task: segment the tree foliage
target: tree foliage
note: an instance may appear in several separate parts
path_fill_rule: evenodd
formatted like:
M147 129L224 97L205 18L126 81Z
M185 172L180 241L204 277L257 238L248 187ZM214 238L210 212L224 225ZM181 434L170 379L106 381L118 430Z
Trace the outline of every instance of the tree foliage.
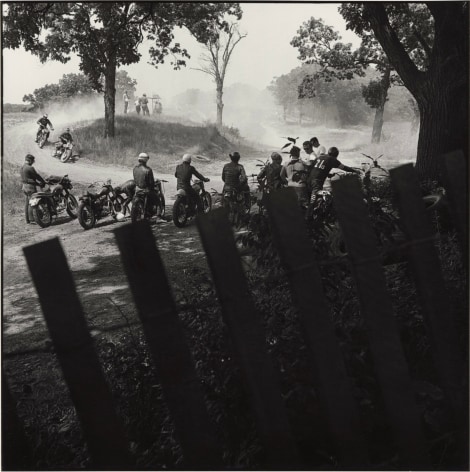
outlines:
M126 70L118 70L116 76L116 92L118 97L122 97L125 91L127 91L130 97L131 97L136 90L137 80L130 77Z
M68 61L72 52L81 58L80 68L89 78L96 91L105 90L105 115L106 123L105 136L114 136L115 81L116 68L138 62L142 58L137 47L146 39L152 44L149 49L150 63L155 66L164 63L167 57L171 58L170 62L176 70L184 65L189 52L174 40L173 30L177 27L187 27L198 41L205 42L214 34L215 29L227 29L229 25L224 15L231 15L239 19L242 13L238 3L128 2L80 2L72 3L36 2L9 2L3 20L4 24L3 39L4 47L13 48L23 47L40 58L41 62L56 60L64 63Z

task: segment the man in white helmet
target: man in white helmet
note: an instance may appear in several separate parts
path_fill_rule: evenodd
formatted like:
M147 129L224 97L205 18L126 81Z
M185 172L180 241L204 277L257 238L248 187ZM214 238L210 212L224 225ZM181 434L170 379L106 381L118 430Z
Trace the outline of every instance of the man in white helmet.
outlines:
M37 122L39 126L37 133L35 142L39 142L39 137L41 133L43 128L47 129L48 125L51 131L52 130L54 129L52 124L48 118L48 114L44 114Z
M175 173L175 177L177 178L177 190L184 189L189 199L196 203L198 211L202 211L202 205L195 190L191 187L191 179L193 175L204 182L208 182L210 179L206 178L195 169L191 164L192 157L191 154L184 154L182 160L181 164L177 165Z
M145 152L141 152L138 157L138 164L133 170L133 175L136 187L134 193L143 192L147 193L148 202L150 205L150 209L157 205L158 199L157 194L155 190L155 180L153 172L151 168L146 165L149 159L149 155Z

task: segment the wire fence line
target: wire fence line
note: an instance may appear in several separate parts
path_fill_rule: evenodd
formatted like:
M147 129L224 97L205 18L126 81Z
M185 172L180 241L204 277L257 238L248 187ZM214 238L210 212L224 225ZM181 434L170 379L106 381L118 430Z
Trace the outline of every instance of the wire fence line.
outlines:
M186 468L221 468L222 462L195 369L178 314L182 311L213 307L220 310L232 340L235 357L243 372L258 433L266 452L266 467L303 467L296 443L288 422L275 369L266 348L264 331L258 320L252 297L253 287L247 282L233 233L224 211L216 210L196 220L213 278L217 299L203 304L176 304L150 227L146 222L124 226L114 231L139 317L138 321L130 320L111 298L111 303L126 320L121 324L99 329L102 333L140 326L145 335L179 439ZM358 418L358 412L331 320L317 261L307 236L292 188L269 194L267 208L273 232L273 240L285 269L283 274L258 281L260 285L280 278L289 282L309 353L309 361L319 393L319 403L327 414L327 434L335 445L342 467L364 467L369 462L367 448ZM54 348L85 436L93 464L101 469L132 468L133 462L119 416L111 407L110 394L63 250L57 238L24 248ZM349 255L346 259L356 284L361 310L368 328L371 351L382 391L387 417L394 436L400 463L405 468L428 468L429 460L420 419L390 302L386 293L384 269L373 236L373 230L357 181L345 178L333 184L333 195L337 202L338 217ZM453 315L442 291L442 273L434 244L435 236L427 219L413 166L406 165L391 171L408 242L402 245L416 276L416 286L421 296L424 315L439 380L456 424L461 424L466 387L462 387L463 361L458 355ZM50 262L53 281L41 279L42 267ZM455 176L447 183L462 188L463 173ZM23 460L13 454L9 464L17 465ZM153 295L155 287L160 287L158 303ZM451 198L465 198L457 192L449 192ZM431 303L424 295L436 293ZM290 244L293 231L297 244ZM15 410L10 408L11 417L15 420ZM6 356L24 355L19 351ZM44 351L24 350L28 354Z

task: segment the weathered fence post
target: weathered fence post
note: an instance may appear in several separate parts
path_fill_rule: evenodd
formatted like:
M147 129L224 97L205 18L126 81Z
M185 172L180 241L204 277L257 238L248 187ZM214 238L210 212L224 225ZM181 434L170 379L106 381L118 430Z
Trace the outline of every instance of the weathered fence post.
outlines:
M124 266L135 302L156 367L166 400L175 423L175 427L181 444L186 467L207 468L220 468L222 463L220 453L204 402L204 398L191 355L184 336L163 264L148 222L144 221L137 224L129 224L115 230L116 237Z
M72 399L82 426L94 467L111 470L129 469L132 463L122 425L113 408L112 396L104 375L90 334L67 262L66 258L58 238L54 238L23 249L39 298L48 329Z
M347 375L338 342L334 333L334 328L324 294L320 274L311 245L306 233L302 216L298 207L297 198L292 189L285 189L271 193L267 200L267 207L272 224L273 237L291 285L294 299L298 308L306 342L309 349L310 359L315 375L315 385L324 410L330 434L335 442L343 465L359 467L367 464L368 458L360 427L359 416L352 392L350 381Z
M289 427L286 411L282 402L279 382L267 350L265 336L244 275L240 258L235 243L233 232L225 209L218 209L198 217L197 222L202 241L213 276L224 319L228 326L235 350L235 354L245 376L261 439L264 444L271 468L294 468L300 465L296 446Z
M463 254L463 258L466 268L468 261L468 247L469 243L468 236L468 176L468 166L463 151L459 150L444 155L441 160L442 168L442 173L446 190L450 204L450 212L452 216L459 235L461 245Z
M362 311L366 321L368 336L377 376L380 384L388 418L405 468L423 467L429 463L421 423L407 364L402 348L390 298L386 289L386 282L375 234L369 218L361 187L357 178L351 176L332 183L333 200L347 249L359 295Z
M2 443L2 463L1 470L31 470L34 468L32 452L24 431L23 425L18 417L15 401L12 396L4 373L2 372Z
M458 339L456 332L453 315L447 295L437 250L434 244L435 237L428 216L425 211L417 176L412 164L408 164L397 167L390 172L392 184L397 195L397 200L402 224L407 236L409 245L408 252L415 279L417 289L421 302L431 344L436 368L443 388L449 400L457 421L461 421L465 405L463 395L463 360L458 349Z

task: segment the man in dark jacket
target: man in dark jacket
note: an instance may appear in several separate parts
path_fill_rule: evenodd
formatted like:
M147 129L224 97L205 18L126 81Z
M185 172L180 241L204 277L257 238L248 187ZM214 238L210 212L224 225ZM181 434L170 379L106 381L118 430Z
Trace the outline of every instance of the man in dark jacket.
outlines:
M147 194L148 203L151 209L152 208L157 205L158 198L157 194L155 190L155 180L153 172L151 168L146 165L149 159L149 155L144 152L139 154L138 160L139 164L133 169L133 175L135 183L135 193L143 192Z
M37 122L39 126L37 133L35 142L38 142L41 133L44 128L47 129L48 125L51 131L52 130L54 129L52 124L48 118L48 114L44 114Z
M20 171L21 175L22 185L22 189L25 195L25 219L27 224L31 223L29 212L29 199L33 193L37 192L37 188L38 184L42 189L46 184L46 183L42 177L38 174L33 165L35 158L32 154L27 154L25 157L25 162Z
M243 165L239 164L240 154L236 151L229 154L231 161L230 163L224 165L222 173L222 179L224 182L223 193L230 190L243 193L246 205L249 207L251 204L251 199L247 176Z
M207 182L211 179L206 178L195 169L191 164L192 156L189 154L184 154L182 158L182 163L176 166L175 176L177 179L177 190L183 189L186 193L189 199L196 203L198 212L202 212L202 202L200 202L196 191L192 188L191 183L191 179L193 175L202 181Z
M271 162L264 166L260 173L258 174L257 179L261 186L264 179L266 180L264 185L268 192L282 187L287 185L287 180L281 177L280 174L282 167L282 156L276 152L271 153Z

